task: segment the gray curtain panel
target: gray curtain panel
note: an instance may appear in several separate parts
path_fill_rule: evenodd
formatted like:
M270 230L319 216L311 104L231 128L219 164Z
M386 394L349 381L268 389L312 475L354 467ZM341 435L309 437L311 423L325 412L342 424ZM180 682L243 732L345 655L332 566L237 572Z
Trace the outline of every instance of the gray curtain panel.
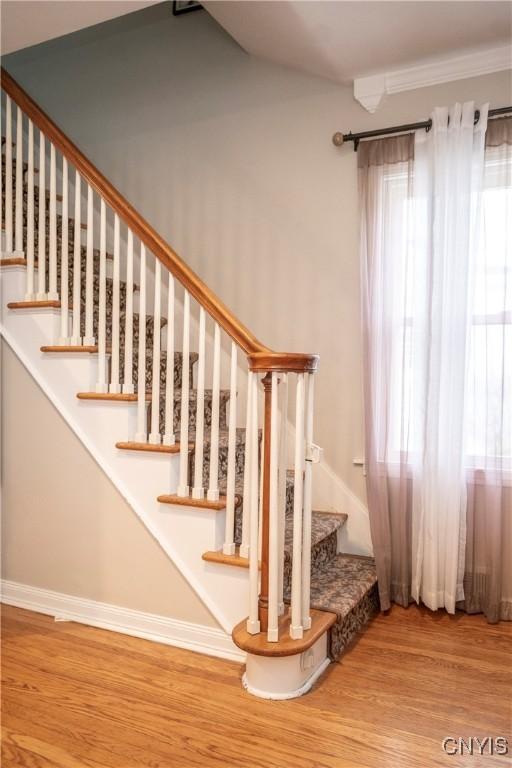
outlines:
M394 309L406 293L397 288L397 275L406 282L408 261L413 259L414 183L414 135L406 135L362 142L358 152L359 191L361 218L361 259L364 359L365 441L368 503L382 610L387 610L392 602L407 606L411 600L413 472L411 458L418 450L408 416L407 386L397 387L396 375L406 380L407 361L395 359L397 345L407 356L410 339L407 312ZM481 231L483 246L472 282L477 295L472 304L474 313L468 327L469 347L467 420L468 432L466 465L467 490L464 601L456 606L470 612L483 612L490 622L512 619L512 117L489 120L486 141ZM399 315L403 319L399 328L395 321Z
M361 264L364 358L365 451L367 475L367 492L381 608L386 611L393 601L405 606L409 604L411 597L412 502L411 497L412 484L408 464L407 441L399 441L394 457L388 457L390 422L390 329L393 300L393 286L387 282L386 262L393 259L393 231L407 230L407 202L411 199L413 178L414 136L409 134L361 143L358 150L358 164L361 223Z
M468 469L468 480L464 590L465 600L458 606L470 613L483 612L489 621L512 620L512 373L512 117L490 120L486 136L484 187L490 194L508 188L508 197L498 215L505 218L503 233L496 245L495 284L488 287L504 316L502 326L497 316L495 323L478 327L481 338L477 341L488 350L485 361L486 379L495 382L494 386L480 387L476 397L489 400L488 417L479 427L481 443L487 447L485 454L474 467ZM491 235L494 220L485 221L486 211L484 206L484 237Z

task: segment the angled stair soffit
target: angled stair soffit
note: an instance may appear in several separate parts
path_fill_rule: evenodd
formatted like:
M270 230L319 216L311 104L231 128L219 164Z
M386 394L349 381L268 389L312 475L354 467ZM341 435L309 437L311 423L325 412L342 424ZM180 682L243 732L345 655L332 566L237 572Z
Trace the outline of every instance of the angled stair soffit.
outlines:
M432 3L417 0L406 3L389 0L385 3L368 0L364 2L301 2L297 0L282 0L278 2L222 0L204 0L205 9L248 54L353 88L354 97L364 108L373 114L387 94L498 72L512 67L512 50L506 33L510 28L510 15L507 2L437 2L436 12L432 14Z

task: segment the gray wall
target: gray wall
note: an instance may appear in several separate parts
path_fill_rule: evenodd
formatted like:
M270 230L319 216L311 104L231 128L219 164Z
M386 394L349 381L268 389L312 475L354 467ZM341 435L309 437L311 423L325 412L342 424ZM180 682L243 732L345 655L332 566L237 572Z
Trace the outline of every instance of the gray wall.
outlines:
M316 441L324 447L326 460L355 494L365 500L364 478L351 459L363 455L356 156L351 146L335 149L329 141L334 130L361 130L425 118L433 106L471 99L498 107L510 102L511 84L510 71L394 95L372 117L353 99L351 89L248 57L204 11L174 18L168 3L5 57L4 65L126 196L263 342L277 349L320 352L321 366L317 382Z

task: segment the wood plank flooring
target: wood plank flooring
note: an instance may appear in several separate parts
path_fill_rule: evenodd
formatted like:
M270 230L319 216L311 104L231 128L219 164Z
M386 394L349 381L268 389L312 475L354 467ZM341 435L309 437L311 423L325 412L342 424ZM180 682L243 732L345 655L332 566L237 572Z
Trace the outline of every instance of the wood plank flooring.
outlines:
M2 610L2 767L41 768L292 768L433 768L437 766L475 768L512 765L509 756L445 755L441 746L444 736L505 736L511 745L512 685L510 624L488 625L481 616L435 614L413 607L406 610L395 607L387 616L379 616L337 664L332 665L320 684L304 698L287 702L267 702L249 696L240 687L241 665L73 623L54 623L53 618L6 606Z

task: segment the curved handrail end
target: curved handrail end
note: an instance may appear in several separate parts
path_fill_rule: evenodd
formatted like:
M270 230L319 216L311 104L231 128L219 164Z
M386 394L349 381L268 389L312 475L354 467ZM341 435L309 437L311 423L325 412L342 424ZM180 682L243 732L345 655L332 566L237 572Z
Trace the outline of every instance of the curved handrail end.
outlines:
M248 355L249 370L260 373L269 372L298 373L317 373L319 362L319 354L291 353L267 352L259 352Z

